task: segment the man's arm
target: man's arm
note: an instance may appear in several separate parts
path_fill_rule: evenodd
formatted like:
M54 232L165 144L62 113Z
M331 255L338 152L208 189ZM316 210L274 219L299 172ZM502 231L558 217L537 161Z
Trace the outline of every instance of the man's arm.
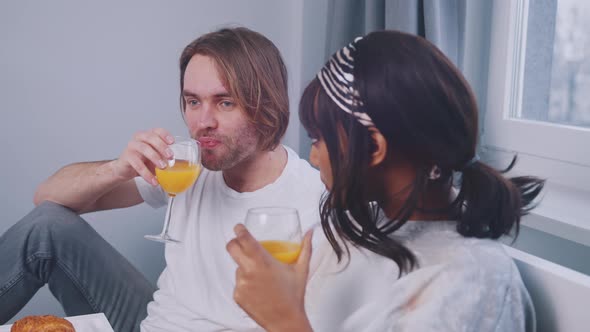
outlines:
M126 179L116 175L113 165L114 161L100 161L98 162L88 162L72 164L62 168L39 186L34 197L34 204L37 205L46 200L61 204L81 214L95 211L129 207L144 202L133 179Z
M167 144L173 143L173 138L163 129L154 129L149 131L137 133L118 159L110 161L89 162L72 164L62 168L39 186L34 197L35 206L46 200L63 205L79 213L127 207L139 204L143 201L133 178L140 176L156 187L158 183L154 175L156 165L162 168L166 166L165 160L172 158L172 153Z

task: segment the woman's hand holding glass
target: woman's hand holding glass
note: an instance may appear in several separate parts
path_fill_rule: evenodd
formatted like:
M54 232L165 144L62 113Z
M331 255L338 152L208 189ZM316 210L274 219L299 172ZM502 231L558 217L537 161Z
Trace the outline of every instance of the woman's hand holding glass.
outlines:
M263 246L248 230L244 225L238 224L234 229L236 237L227 244L227 250L238 266L236 273L236 286L234 290L234 300L248 315L267 331L312 331L304 307L304 298L309 270L309 263L311 255L311 231L305 235L296 261L290 264L286 264L273 257Z
M300 254L301 248L302 232L298 212L296 209L283 207L259 207L248 210L245 220L245 226L253 237L274 257L281 262L289 264L295 262Z

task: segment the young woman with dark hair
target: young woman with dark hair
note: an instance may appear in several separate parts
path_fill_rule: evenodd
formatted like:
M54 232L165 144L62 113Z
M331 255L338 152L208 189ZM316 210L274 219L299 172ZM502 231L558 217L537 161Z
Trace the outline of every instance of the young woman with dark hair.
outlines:
M341 325L331 330L345 331L533 331L535 327L533 308L515 265L496 239L504 235L517 236L521 217L529 212L545 181L532 177L506 178L498 171L479 160L476 152L478 133L478 111L474 94L460 72L434 45L422 38L394 31L379 31L357 39L334 55L305 90L300 103L300 117L313 142L309 160L319 167L322 179L329 191L320 206L322 229L338 261L348 256L348 264L360 258L353 251L371 252L396 263L398 275L383 275L377 265L367 263L356 271L356 284L340 282L337 276L323 286L339 288L343 297L350 292L357 293L341 303L356 307ZM310 239L306 239L302 256L294 266L282 266L269 260L244 228L238 224L236 230L237 238L227 247L239 266L235 294L237 303L267 331L319 331L317 315L309 317L310 302L304 291L314 283L314 272L321 271L325 260L313 263L309 274ZM363 284L382 284L387 277L390 285L367 294L360 291ZM325 315L332 315L328 310L339 311L341 307L326 308Z

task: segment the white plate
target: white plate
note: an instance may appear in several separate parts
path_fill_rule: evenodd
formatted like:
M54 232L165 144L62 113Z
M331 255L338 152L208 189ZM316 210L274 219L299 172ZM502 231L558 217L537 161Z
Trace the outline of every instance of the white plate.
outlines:
M95 314L85 315L69 317L64 318L70 321L75 328L77 332L114 332L108 321L103 313L99 313ZM0 332L10 332L11 325L0 326Z

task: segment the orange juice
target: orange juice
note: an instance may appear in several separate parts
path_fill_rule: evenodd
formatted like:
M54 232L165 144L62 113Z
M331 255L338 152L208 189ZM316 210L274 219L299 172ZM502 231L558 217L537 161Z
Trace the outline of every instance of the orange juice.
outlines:
M198 177L201 171L201 166L196 164L189 164L189 162L185 160L176 160L174 165L165 169L156 168L156 176L159 183L165 192L172 196L174 196L188 189L195 181Z
M301 244L299 243L284 241L260 241L260 244L275 258L280 261L284 263L290 264L295 262L298 258L301 251Z

